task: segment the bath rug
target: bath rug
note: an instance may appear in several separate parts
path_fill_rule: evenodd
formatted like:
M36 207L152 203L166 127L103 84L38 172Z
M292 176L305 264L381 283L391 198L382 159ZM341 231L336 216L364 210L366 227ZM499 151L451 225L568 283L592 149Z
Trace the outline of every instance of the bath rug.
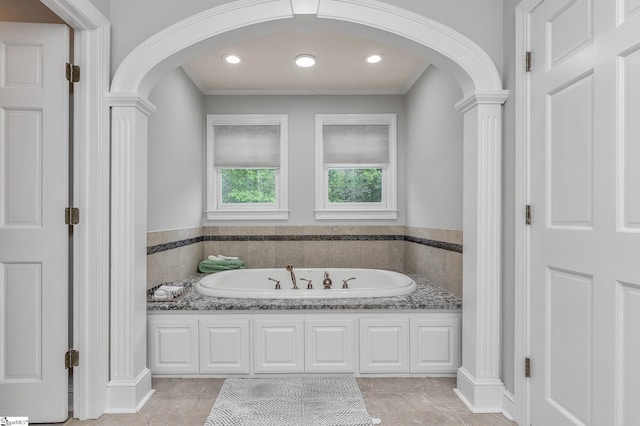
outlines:
M367 412L363 398L354 377L346 376L336 377L300 377L278 378L236 378L226 379L218 396L211 412L205 422L205 426L343 426L369 426L373 424L371 418Z

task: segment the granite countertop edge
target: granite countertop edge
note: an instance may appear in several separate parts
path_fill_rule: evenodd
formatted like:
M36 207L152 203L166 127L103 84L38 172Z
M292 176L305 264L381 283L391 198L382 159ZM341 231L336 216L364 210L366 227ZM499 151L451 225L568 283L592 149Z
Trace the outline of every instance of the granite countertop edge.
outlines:
M300 310L304 311L323 310L462 310L462 299L456 296L447 290L415 274L408 274L418 285L417 290L411 294L400 296L368 298L320 299L266 299L226 298L201 295L193 289L193 285L206 274L195 274L179 282L191 287L188 294L176 301L153 301L147 303L147 312L198 311L269 311L276 310L287 311Z

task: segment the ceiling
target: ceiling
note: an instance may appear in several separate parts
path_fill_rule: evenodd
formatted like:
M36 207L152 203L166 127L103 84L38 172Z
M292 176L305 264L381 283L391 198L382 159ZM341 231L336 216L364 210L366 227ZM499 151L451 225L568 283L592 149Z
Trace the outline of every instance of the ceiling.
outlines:
M406 50L369 39L338 32L324 31L274 33L251 38L211 51L184 64L183 68L203 93L207 95L224 94L354 94L404 94L422 74L429 64ZM301 54L310 54L316 57L316 65L310 68L301 68L295 65L294 58ZM368 64L364 58L373 53L381 53L385 57L379 64ZM233 54L243 57L241 64L231 65L222 60L226 54Z

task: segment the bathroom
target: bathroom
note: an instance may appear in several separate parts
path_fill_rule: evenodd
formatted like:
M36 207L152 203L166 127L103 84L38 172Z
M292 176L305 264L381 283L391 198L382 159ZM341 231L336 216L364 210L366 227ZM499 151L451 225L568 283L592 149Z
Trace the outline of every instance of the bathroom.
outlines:
M91 420L106 414L138 412L154 394L147 350L147 288L194 273L197 261L211 254L238 255L251 267L344 264L402 271L431 279L464 298L461 363L454 386L471 411L509 413L521 424L627 423L638 418L636 368L638 311L638 201L637 148L638 97L640 9L637 1L440 0L187 0L180 2L149 0L4 0L2 11L11 36L23 37L13 58L27 60L10 71L19 100L35 99L35 90L69 84L59 76L69 58L69 39L82 78L73 84L73 122L49 120L55 131L36 132L32 121L18 121L31 143L15 145L39 154L40 137L52 138L55 148L42 156L25 155L14 162L3 195L18 193L33 223L50 216L58 232L43 243L24 239L33 226L3 227L18 243L3 245L2 266L7 271L29 271L31 298L19 272L0 284L20 290L4 293L5 350L18 364L17 381L0 383L15 398L0 400L45 412L39 401L50 401L55 410L41 419L66 419L71 395L74 417ZM402 45L431 64L404 91L389 93L291 94L218 92L203 94L181 67L195 57L232 44L257 29L282 29L292 22L309 18L378 33L380 41ZM286 220L206 220L206 114L286 114L290 131ZM397 215L383 220L330 220L318 218L313 116L330 113L393 114L397 119ZM82 360L70 376L56 353L79 354ZM51 110L66 115L69 89L62 87ZM40 108L33 104L10 117L38 117ZM80 225L72 228L61 220L66 209L70 226L76 206L80 212ZM37 46L56 45L56 54L39 56ZM552 73L552 87L529 84ZM57 37L41 36L51 23L57 24ZM39 273L38 261L56 265ZM40 182L62 191L56 198ZM549 370L549 356L559 368ZM40 76L57 83L42 85ZM40 261L32 254L43 247ZM41 278L57 285L41 286ZM59 250L72 243L74 251Z
M116 91L121 84L116 77L109 103L112 107L112 168L110 231L112 251L109 265L110 275L111 312L99 310L101 325L106 314L111 317L110 382L106 406L135 408L146 393L147 377L139 374L144 368L144 351L139 350L141 332L139 288L131 285L141 275L140 267L148 266L148 285L184 276L194 270L194 262L212 252L241 255L251 267L268 266L325 264L376 267L415 273L446 286L461 296L462 276L462 112L453 107L464 95L451 76L431 65L407 94L377 95L315 95L277 96L234 96L198 94L180 69L164 72L149 99L153 104L137 103L134 113L139 121L135 138L146 138L141 129L149 131L148 144L136 144L137 149L149 151L142 156L136 151L134 169L141 162L141 171L150 170L146 179L118 167L123 164L119 146L122 134L119 129L123 112L129 113L127 100ZM294 128L301 126L295 137L307 143L290 143L290 181L297 182L289 188L289 217L286 221L252 222L203 222L204 185L203 116L209 113L250 113L275 112L288 115L292 142ZM398 118L398 217L392 220L320 221L314 219L313 188L313 115L326 112L363 113L394 113ZM149 27L137 34L119 32L125 16L140 16L134 11L121 12L119 3L95 1L113 18L112 74L128 51L154 32ZM138 198L129 213L122 214L122 188L134 181L147 203ZM139 234L145 230L146 263L139 256ZM165 244L182 247L152 252L148 249ZM280 235L303 235L294 241L278 241ZM135 221L133 228L121 227L120 222ZM135 247L134 254L120 249L130 244ZM132 339L138 343L124 348L119 345ZM131 382L138 388L135 395L129 392ZM306 97L304 108L294 103ZM423 134L431 134L433 138L423 139ZM162 100L163 92L172 101ZM422 113L434 119L425 121ZM438 151L438 158L428 154ZM219 238L229 234L235 238ZM191 243L181 246L186 239Z

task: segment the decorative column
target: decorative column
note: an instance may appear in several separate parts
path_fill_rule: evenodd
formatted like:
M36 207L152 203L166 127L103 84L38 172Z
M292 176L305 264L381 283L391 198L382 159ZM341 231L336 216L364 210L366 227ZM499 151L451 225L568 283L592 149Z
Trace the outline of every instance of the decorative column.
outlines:
M147 367L146 328L146 214L147 192L146 188L147 172L147 117L156 109L152 104L136 96L110 96L111 112L111 256L110 282L111 302L110 379L107 388L107 413L136 413L152 395L150 371Z
M458 369L456 393L473 413L499 413L502 409L504 385L500 378L501 322L501 195L502 105L508 95L507 91L476 93L458 103L456 107L464 117L463 239L463 329L462 366Z

